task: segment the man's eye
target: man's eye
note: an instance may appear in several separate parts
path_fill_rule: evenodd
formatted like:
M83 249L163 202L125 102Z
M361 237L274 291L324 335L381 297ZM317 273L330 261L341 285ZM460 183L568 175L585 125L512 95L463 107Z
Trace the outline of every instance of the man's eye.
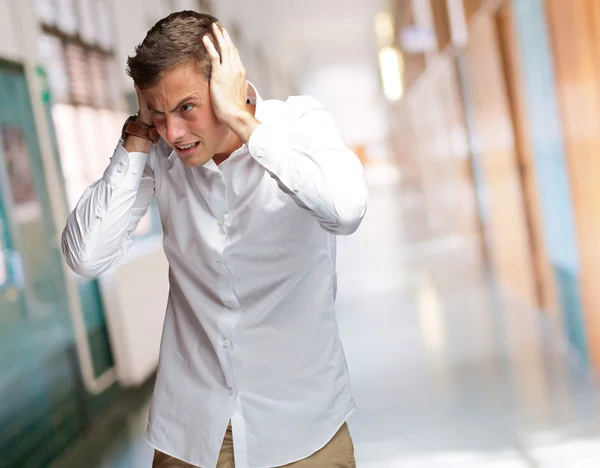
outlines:
M181 110L184 112L190 112L194 107L195 106L191 104L188 104L181 106Z

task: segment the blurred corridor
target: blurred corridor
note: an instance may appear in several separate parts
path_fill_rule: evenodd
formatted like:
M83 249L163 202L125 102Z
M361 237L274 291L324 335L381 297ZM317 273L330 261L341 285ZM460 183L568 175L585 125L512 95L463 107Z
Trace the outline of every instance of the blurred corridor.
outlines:
M359 468L583 468L600 466L600 287L600 189L600 0L423 0L301 1L119 0L0 0L0 73L0 468L150 468L152 451L144 439L168 288L158 205L154 203L135 231L132 249L119 265L94 280L80 277L68 270L60 252L60 237L66 218L87 186L102 176L127 116L138 111L135 93L125 69L126 59L154 23L171 12L187 9L213 13L225 24L240 51L250 79L264 99L286 99L289 95L310 94L331 109L348 146L361 158L370 189L370 203L364 222L354 235L338 238L338 320L358 409L349 420Z
M473 242L447 238L410 241L404 228L402 200L397 184L383 183L380 173L372 176L370 212L355 235L339 240L339 321L358 409L349 422L356 448L357 465L362 468L519 468L523 467L572 468L596 467L600 462L600 411L597 387L581 366L570 361L558 344L560 340L547 329L531 309L495 295L485 280L486 275ZM152 449L143 441L150 395L147 390L138 398L116 405L69 455L55 462L52 468L139 468L151 466Z

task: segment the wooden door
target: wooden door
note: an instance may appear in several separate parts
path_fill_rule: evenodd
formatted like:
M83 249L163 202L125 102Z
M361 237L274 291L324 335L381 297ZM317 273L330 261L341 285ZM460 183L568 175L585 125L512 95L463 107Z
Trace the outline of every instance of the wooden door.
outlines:
M490 14L475 17L470 28L470 40L466 51L467 71L470 96L465 100L472 103L473 122L470 129L475 155L479 157L485 188L484 201L486 210L485 229L489 243L491 263L497 279L503 290L509 294L531 305L536 305L538 301L535 283L535 270L530 247L530 240L518 161L511 110L495 20Z
M589 356L596 369L600 369L600 289L597 282L600 277L600 185L598 181L600 174L600 53L599 8L597 0L574 0L567 2L560 0L546 0L546 8L553 50L559 105L562 118L565 149L571 188L579 252L579 281Z
M513 130L517 172L523 196L525 223L528 245L531 254L535 292L536 306L540 310L556 313L557 307L552 269L545 248L545 242L538 185L536 175L536 168L525 105L524 87L515 27L513 21L513 13L511 3L507 1L496 14L497 29L500 49L505 77L508 101Z

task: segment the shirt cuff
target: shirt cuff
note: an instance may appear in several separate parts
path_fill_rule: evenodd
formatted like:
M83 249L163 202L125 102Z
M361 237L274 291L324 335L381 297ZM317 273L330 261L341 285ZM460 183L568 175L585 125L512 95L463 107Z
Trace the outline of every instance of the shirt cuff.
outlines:
M148 155L147 153L137 152L128 153L120 143L116 148L109 165L105 171L102 179L110 186L114 188L133 190L137 190L141 182Z
M268 125L261 123L252 133L248 142L248 148L251 155L259 162L263 165L268 165L268 162L273 160L274 146L274 136L270 130Z

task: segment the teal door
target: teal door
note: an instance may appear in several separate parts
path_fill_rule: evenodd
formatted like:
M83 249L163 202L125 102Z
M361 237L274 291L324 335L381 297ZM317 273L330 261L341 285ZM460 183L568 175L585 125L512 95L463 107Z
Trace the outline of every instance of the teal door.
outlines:
M75 350L56 227L52 223L46 185L25 76L20 65L0 62L0 396L0 458L2 466L45 466L85 425L85 402Z

